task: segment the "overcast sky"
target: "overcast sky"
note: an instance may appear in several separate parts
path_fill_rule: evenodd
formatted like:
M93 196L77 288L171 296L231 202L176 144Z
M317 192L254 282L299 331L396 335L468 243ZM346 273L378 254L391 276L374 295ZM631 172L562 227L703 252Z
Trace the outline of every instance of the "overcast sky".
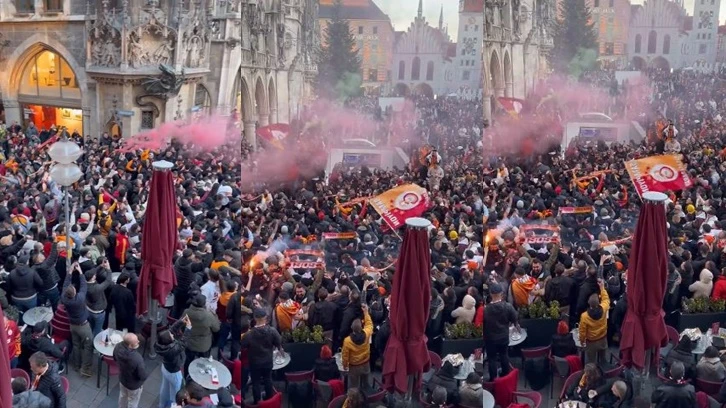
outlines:
M448 32L453 41L456 41L458 26L458 10L459 1L455 0L423 0L423 14L429 24L437 28L442 4L444 8L444 26L448 25ZM373 0L389 17L396 31L405 31L410 25L417 14L419 0Z

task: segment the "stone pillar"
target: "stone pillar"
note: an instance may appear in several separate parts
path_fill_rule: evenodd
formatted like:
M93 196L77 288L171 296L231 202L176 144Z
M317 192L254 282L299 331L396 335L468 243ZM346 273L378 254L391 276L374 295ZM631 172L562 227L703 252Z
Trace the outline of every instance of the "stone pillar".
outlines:
M248 143L252 146L253 150L256 150L256 126L254 121L244 121L244 133Z
M95 119L91 117L91 107L82 107L82 136L86 136L89 135L94 136L94 133L98 133L98 131L94 132L92 129L92 121L95 121L97 125L99 118L95 118Z
M262 127L267 126L270 124L269 119L270 119L270 115L268 114L259 114L258 117L258 121L260 126Z
M507 82L506 81L505 90L505 96L508 97L513 97L514 93L514 85L512 81L511 80Z
M483 106L484 119L488 125L491 125L492 116L491 95L489 92L485 92L482 100Z
M495 95L498 97L504 97L505 89L504 87L500 88L495 88Z
M18 122L20 124L24 124L24 116L23 112L22 107L17 100L12 100L4 99L3 103L5 110L5 124L8 125Z
M269 120L271 124L275 124L279 123L278 112L276 108L272 108L269 116Z

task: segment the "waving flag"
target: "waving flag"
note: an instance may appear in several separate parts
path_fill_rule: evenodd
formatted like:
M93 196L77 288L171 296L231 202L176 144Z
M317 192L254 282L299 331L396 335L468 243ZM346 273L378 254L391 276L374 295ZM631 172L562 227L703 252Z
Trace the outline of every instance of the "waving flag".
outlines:
M256 132L258 137L263 140L268 144L273 146L278 149L283 150L284 148L284 141L290 133L290 126L287 124L275 124L259 128L258 128Z
M505 111L515 118L518 118L521 111L524 105L524 101L520 99L515 98L499 97L498 100L499 103Z
M369 200L369 202L384 220L390 228L395 230L402 226L408 218L421 216L431 205L427 190L415 184L406 184L391 189Z
M688 173L686 166L682 161L680 155L660 155L625 162L625 167L628 172L636 190L641 197L643 193L651 191L657 192L676 191L689 188L693 185L693 181Z

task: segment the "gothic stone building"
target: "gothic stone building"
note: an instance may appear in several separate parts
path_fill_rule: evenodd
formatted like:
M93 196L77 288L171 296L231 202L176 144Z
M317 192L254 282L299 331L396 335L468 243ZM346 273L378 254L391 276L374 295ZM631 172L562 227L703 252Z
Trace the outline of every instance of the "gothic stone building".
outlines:
M287 120L296 113L301 99L309 91L293 82L304 81L304 68L315 69L302 63L289 67L286 62L297 60L289 34L302 25L288 5L273 1L251 0L9 0L0 2L0 90L6 123L34 121L38 127L63 126L87 135L97 136L106 131L128 136L173 120L186 120L198 112L231 115L238 111L248 134L254 135L254 125ZM289 102L293 89L299 99ZM284 0L298 4L304 0Z
M484 13L483 79L484 87L484 119L490 122L492 109L496 106L496 97L507 97L524 98L533 91L539 80L544 78L549 71L546 59L546 55L553 45L551 32L552 22L556 15L555 0L494 0L485 2Z

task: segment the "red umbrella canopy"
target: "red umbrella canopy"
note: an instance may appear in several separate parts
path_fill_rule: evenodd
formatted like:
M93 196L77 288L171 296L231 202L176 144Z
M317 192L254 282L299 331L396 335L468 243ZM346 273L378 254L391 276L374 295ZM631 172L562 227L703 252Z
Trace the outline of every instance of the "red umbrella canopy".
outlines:
M177 284L176 277L173 268L173 258L178 242L178 238L175 189L174 191L172 171L155 169L152 177L142 234L142 247L141 256L143 263L137 289L137 314L143 314L148 310L149 297L148 288L151 287L151 297L163 305L168 295Z
M409 375L418 375L419 380L423 372L430 370L430 361L426 344L425 330L429 315L430 295L430 273L431 263L427 227L430 223L422 218L410 218L406 223L408 227L405 233L394 277L390 306L390 321L391 333L385 350L383 372L383 378L386 389L403 393L407 392Z
M641 208L633 240L627 277L627 312L622 326L620 348L622 355L622 364L628 367L645 368L645 350L656 349L667 342L667 335L662 307L667 283L667 268L668 260L666 219L664 202L667 197L661 193L643 193L644 204Z
M0 308L0 380L0 404L0 408L12 408L12 395L10 369L10 360L8 351L7 331L5 327L5 317L1 307Z

